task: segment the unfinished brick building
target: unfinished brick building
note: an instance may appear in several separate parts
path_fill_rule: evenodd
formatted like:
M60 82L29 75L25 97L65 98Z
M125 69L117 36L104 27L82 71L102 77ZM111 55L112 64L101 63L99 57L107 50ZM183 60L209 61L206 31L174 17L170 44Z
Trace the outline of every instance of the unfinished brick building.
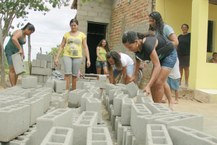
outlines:
M146 31L148 27L148 14L154 9L155 5L155 0L91 0L84 2L81 0L74 0L72 7L73 9L77 9L77 18L79 22L79 30L87 34L87 42L89 47L91 58L92 67L88 69L86 69L86 73L96 73L95 67L96 53L96 47L101 39L106 38L110 44L110 48L119 51L126 52L121 42L121 37L123 32L127 30L132 30L140 32Z

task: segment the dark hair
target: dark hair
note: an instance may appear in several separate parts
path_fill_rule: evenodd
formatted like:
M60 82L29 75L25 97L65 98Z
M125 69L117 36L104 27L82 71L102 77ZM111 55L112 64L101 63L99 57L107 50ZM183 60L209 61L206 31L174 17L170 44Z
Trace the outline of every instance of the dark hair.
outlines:
M156 21L156 25L154 26L149 25L149 30L156 31L160 33L162 35L163 35L163 31L164 23L162 17L160 13L156 11L155 11L151 13L150 12L149 17L150 17Z
M35 28L33 24L29 23L28 23L22 28L20 29L23 30L27 29L33 32L35 31Z
M216 55L217 53L217 52L213 52L212 56Z
M73 24L71 23L76 23L78 26L79 24L77 19L71 19L69 25Z
M109 52L110 51L109 46L107 41L108 40L104 39L102 39L97 46L103 47L102 46L102 44L103 40L105 40L106 42L105 48L106 52Z
M128 43L134 43L136 40L141 39L142 39L146 36L144 34L137 32L131 31L127 31L123 33L125 34L122 35L122 42L123 44Z
M115 66L117 69L122 69L121 57L119 53L115 51L109 51L111 52L107 52L106 56L107 60L111 58L115 59L114 60ZM110 66L110 65L108 62L109 66Z
M187 24L183 24L182 23L181 28L184 26L188 27L186 28L189 29L189 25Z

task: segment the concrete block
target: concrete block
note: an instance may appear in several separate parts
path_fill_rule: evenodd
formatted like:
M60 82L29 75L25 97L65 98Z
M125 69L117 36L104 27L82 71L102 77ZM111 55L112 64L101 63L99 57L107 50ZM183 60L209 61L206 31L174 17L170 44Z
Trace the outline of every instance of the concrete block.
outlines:
M83 96L86 92L87 94L87 91L82 89L75 89L77 90L70 91L69 94L69 98L68 103L69 107L79 107L81 102L81 100L82 94Z
M52 127L42 142L41 145L46 145L50 144L54 145L58 144L65 145L72 145L73 139L73 129L69 128L61 127Z
M130 126L125 126L127 127L123 127L123 133L122 144L127 145L131 145L132 139L132 134L133 134Z
M102 122L102 116L101 107L102 109L101 101L99 99L93 98L87 98L86 105L86 110L89 111L94 111L98 113L98 119L97 123L101 124Z
M153 114L163 112L171 112L172 111L169 107L164 104L160 103L145 103L145 104L147 107Z
M203 116L199 115L189 114L183 114L179 115L171 117L162 118L156 119L152 122L155 124L165 124L167 128L171 127L172 126L184 126L192 128L199 130L203 130Z
M27 77L22 77L21 82L22 88L26 89L29 88L36 88L38 84L37 83L37 77L35 76L25 76Z
M137 85L133 82L130 83L126 85L126 89L130 98L136 97L137 96L137 92L139 89Z
M43 68L47 68L47 61L45 60L40 60L40 67Z
M107 95L109 95L109 91L113 89L117 88L114 84L108 83L107 82L105 91Z
M197 100L201 102L210 103L217 103L217 90L215 89L198 89L194 91L194 98Z
M12 105L19 103L19 102L24 100L27 98L13 95L1 95L0 98L0 108L6 107Z
M25 72L25 65L21 56L19 53L16 53L12 55L12 60L15 71L15 72L17 75L21 74Z
M55 83L55 79L51 77L49 77L45 82L44 86L47 87L52 88L54 91Z
M53 60L53 56L51 55L38 53L36 56L36 59L39 60L45 60L49 62L52 62Z
M52 74L52 70L49 68L44 68L36 67L32 67L31 70L31 74L36 75L51 75Z
M138 144L145 144L145 140L144 136L145 134L146 124L141 120L138 118L141 116L151 115L152 114L150 110L143 104L132 104L131 109L131 118L130 123L133 133L135 136Z
M69 108L59 108L42 116L38 118L37 119L37 125L36 123L37 129L37 141L36 145L39 145L48 132L53 126L68 127L70 128L72 125L72 118L73 110Z
M102 88L106 89L104 88L106 88L106 83L108 83L107 79L107 75L99 75L98 78L97 87Z
M173 143L170 137L166 127L164 126L166 125L160 124L148 124L147 126L146 141L146 145L157 145L161 144L166 145L173 145Z
M3 142L7 142L13 139L28 130L29 126L30 118L30 107L29 105L25 105L18 104L9 106L1 108L0 109L0 141Z
M217 143L217 138L208 134L191 128L183 126L173 126L168 129L168 130L174 144L177 145L216 145Z
M22 104L26 104L30 106L30 113L29 111L30 122L29 126L31 126L36 123L36 119L41 116L43 115L44 111L44 99L41 97L34 97L27 99L19 103Z
M61 93L65 92L66 88L66 81L64 80L55 80L55 89L54 89L56 93Z
M77 121L72 125L74 130L77 132L75 134L74 132L73 143L73 144L78 145L86 145L87 139L87 131L88 127L93 127L97 125L97 112L89 111L84 111L79 117Z
M87 93L83 95L82 94L80 101L80 110L81 112L86 111L86 103L88 98L93 98L94 95L91 93Z
M128 98L128 95L126 94L120 94L116 95L117 96L113 99L114 113L115 116L121 116L122 102L123 99Z
M113 145L113 144L109 131L107 127L89 127L87 131L87 140L86 145L97 145L95 144L104 145Z
M125 98L123 99L122 100L121 115L121 121L122 125L130 125L131 115L131 107L133 103L133 100L130 98Z
M109 100L109 104L113 104L113 99L118 95L122 95L125 93L120 89L112 89L111 91L110 89L108 96Z

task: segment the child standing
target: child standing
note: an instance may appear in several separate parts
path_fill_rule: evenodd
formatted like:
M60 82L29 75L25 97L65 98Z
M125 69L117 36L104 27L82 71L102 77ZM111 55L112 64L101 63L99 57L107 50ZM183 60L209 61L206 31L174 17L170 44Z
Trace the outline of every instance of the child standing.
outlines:
M179 61L177 58L177 64L176 62L168 77L167 82L170 87L171 91L171 94L173 90L175 93L175 99L174 103L177 104L178 102L179 93L178 93L180 81L180 77L181 77L179 69Z

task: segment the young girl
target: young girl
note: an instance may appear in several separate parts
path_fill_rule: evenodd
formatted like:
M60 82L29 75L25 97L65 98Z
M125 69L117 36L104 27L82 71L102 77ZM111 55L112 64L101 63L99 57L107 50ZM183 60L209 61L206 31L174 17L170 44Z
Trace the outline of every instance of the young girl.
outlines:
M134 62L131 57L126 54L122 53L119 53L115 51L111 51L106 54L107 59L109 66L108 64L109 72L109 79L111 83L115 83L114 78L114 71L120 71L122 74L123 79L123 83L126 84L130 83L132 80L133 73L134 69Z
M106 53L109 52L109 49L107 41L104 39L102 39L99 43L97 47L97 55L96 64L97 74L101 74L102 69L103 69L103 73L106 74L108 74L107 62L106 57Z
M174 45L169 41L166 40L162 35L158 35L154 37L150 36L144 37L144 35L132 31L128 31L123 34L122 38L122 42L126 48L135 53L136 57L136 66L134 75L135 77L137 73L139 68L140 62L140 60L151 60L153 64L153 67L151 77L146 86L144 90L147 94L151 93L153 98L154 102L160 103L162 98L164 94L164 83L166 83L167 78L172 68L173 68L177 58L177 53L175 49L174 50Z

